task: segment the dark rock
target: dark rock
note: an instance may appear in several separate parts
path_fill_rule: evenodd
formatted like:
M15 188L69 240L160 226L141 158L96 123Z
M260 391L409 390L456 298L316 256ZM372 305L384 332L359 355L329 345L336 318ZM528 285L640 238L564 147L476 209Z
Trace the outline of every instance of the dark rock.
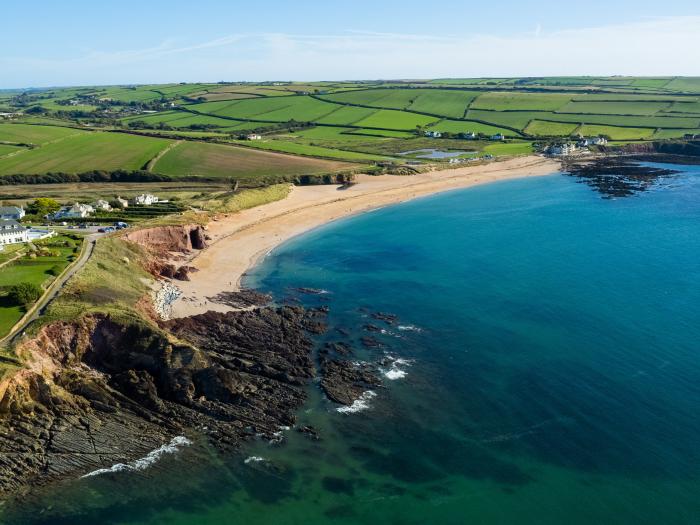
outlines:
M363 328L364 330L370 332L380 332L383 330L377 326L373 324L367 324L363 326Z
M302 426L296 428L297 432L302 433L310 439L315 441L319 441L320 437L318 431L314 427L310 426Z
M398 316L389 313L379 312L369 314L373 319L382 321L389 325L393 324L398 320Z
M362 337L360 340L363 346L367 348L380 348L386 346L385 344L379 341L373 337Z
M379 377L370 365L342 360L336 360L325 357L320 357L320 364L322 377L321 388L330 400L345 405L350 405L356 400L368 389L381 384Z
M213 297L208 298L210 301L222 304L225 304L234 308L248 308L256 306L264 306L268 304L272 301L272 297L268 294L263 293L248 289L244 289L236 292L222 292Z

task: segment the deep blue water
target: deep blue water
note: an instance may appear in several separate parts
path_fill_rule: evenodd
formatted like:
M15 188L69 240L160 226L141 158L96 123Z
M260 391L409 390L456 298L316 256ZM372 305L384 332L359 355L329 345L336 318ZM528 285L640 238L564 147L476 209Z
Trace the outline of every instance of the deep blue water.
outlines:
M320 443L289 430L283 445L253 444L245 455L265 458L261 462L223 461L177 481L148 480L154 496L135 496L116 481L97 480L80 492L103 523L444 524L688 524L700 522L700 173L697 167L679 167L684 171L628 198L606 199L576 179L562 175L497 183L425 198L333 223L291 241L274 251L248 278L248 284L273 292L278 301L295 294L294 287L323 288L328 294L299 296L307 305L328 304L330 331L322 340L352 342L357 358L374 363L386 356L403 359L392 368L407 375L384 383L362 412L341 413L313 387L299 423L315 425L322 433ZM368 321L385 327L384 349L365 349L358 343ZM376 310L398 315L398 322L390 327L367 317ZM334 329L349 329L347 338Z

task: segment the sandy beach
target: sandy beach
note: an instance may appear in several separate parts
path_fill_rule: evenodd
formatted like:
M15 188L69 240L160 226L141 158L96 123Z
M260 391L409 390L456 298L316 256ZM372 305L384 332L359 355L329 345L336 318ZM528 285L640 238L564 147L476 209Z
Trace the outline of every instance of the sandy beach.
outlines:
M337 186L316 186L294 187L289 196L282 200L219 218L208 225L208 233L211 238L210 246L193 257L188 263L200 270L190 274L191 280L177 283L183 294L173 305L172 316L176 318L198 314L209 310L226 311L232 308L207 299L223 291L236 291L245 272L273 248L291 238L329 222L355 214L419 197L470 186L509 179L548 175L561 168L558 162L538 156L528 156L477 166L438 171L412 176L357 176L357 184L342 190Z

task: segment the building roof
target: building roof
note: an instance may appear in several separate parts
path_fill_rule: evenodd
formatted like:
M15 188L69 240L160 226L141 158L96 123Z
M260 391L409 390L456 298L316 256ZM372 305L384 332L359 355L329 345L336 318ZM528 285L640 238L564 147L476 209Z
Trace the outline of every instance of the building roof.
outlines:
M19 223L15 220L9 219L0 219L0 230L12 229L13 230L20 229L24 229L24 227Z
M0 214L4 214L17 213L23 211L20 207L14 206L0 206Z

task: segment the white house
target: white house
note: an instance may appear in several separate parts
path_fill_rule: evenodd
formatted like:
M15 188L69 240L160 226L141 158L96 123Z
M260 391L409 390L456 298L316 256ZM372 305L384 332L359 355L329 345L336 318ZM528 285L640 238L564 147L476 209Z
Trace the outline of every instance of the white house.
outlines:
M135 205L151 205L159 202L159 198L157 196L150 194L141 194L133 199Z
M552 154L550 155L564 156L572 154L577 148L576 144L570 143L564 143L560 144L556 144L552 145L547 148L547 153Z
M113 209L112 208L108 202L100 199L90 205L96 210L110 211Z
M29 238L28 233L28 229L21 225L16 220L0 219L0 245L12 244L28 242Z
M88 216L95 211L91 205L78 203L77 202L71 206L65 206L58 210L53 216L54 219L73 218L84 218Z
M10 206L2 206L0 209L0 219L9 219L18 221L22 219L25 215L25 211L22 207Z
M497 134L491 136L490 139L494 141L501 141L505 140L505 136L501 133L497 133Z
M442 137L442 133L438 131L426 131L425 134L426 137L435 138L440 138Z
M603 137L594 137L589 140L589 143L593 145L604 145L608 143L607 139Z
M470 140L474 140L477 138L477 134L473 132L465 132L459 134L459 138Z
M124 199L119 196L114 199L120 204L122 208L127 208L129 204L127 199Z
M261 140L262 138L262 136L258 134L252 133L253 134L248 134L246 137L247 140Z

